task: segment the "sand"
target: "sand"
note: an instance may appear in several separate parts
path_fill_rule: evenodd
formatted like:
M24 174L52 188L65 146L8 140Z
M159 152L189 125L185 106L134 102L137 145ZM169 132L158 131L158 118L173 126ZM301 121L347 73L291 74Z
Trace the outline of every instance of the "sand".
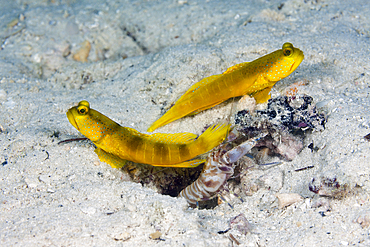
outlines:
M2 0L0 12L0 151L1 195L0 218L0 242L2 246L237 246L286 246L369 246L370 204L369 200L370 184L370 142L363 137L370 133L370 91L369 72L370 4L365 1L313 1L299 0L277 1L185 1L76 1L70 0L8 1ZM160 194L154 189L132 181L125 171L114 169L99 160L93 151L95 146L87 141L57 145L59 141L83 136L67 121L66 111L83 99L88 100L93 108L105 114L124 126L131 127L143 132L157 119L193 84L207 76L221 73L234 64L252 60L280 48L284 42L290 42L304 52L306 58L293 74L276 84L272 92L273 97L281 95L285 88L295 82L306 82L299 89L299 94L309 94L317 104L319 110L327 115L326 129L307 134L302 152L292 161L284 161L274 168L254 171L258 176L267 177L265 185L248 197L241 193L244 202L230 195L232 208L225 202L212 209L190 209L185 200ZM165 126L157 131L171 133L187 131L200 134L204 127L229 118L230 102L192 117L188 117ZM242 213L250 224L251 230L246 234L234 228L226 233L218 232L228 230L230 219ZM279 208L277 194L297 194L304 198L289 206ZM313 177L323 187L321 196L308 190ZM324 184L333 180L344 191L335 196L336 189ZM72 57L80 51L81 59L77 62ZM151 234L157 231L162 234L158 240ZM314 151L308 147L311 142L316 147ZM313 168L298 170L309 166Z

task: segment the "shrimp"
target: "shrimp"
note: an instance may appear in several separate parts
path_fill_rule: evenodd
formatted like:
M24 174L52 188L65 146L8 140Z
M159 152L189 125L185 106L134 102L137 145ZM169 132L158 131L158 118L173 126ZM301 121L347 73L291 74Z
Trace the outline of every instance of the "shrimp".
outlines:
M223 187L226 183L229 178L234 174L235 163L243 156L251 150L257 143L260 139L267 135L267 133L264 133L256 137L250 139L244 142L230 150L225 153L225 151L221 149L213 152L209 155L201 173L198 179L193 183L180 192L179 197L185 198L190 205L197 205L197 202L209 200L213 198Z

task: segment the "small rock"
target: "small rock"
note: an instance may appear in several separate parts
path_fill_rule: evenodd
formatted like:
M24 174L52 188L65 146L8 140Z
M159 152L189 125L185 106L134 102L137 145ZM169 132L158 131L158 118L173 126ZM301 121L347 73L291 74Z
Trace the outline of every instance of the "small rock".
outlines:
M124 232L117 234L113 236L112 236L114 240L119 241L125 241L131 238L131 235L127 232Z
M355 222L359 223L360 224L362 228L366 228L369 227L370 223L370 212L366 212L368 213L365 213L359 216Z
M252 226L248 221L244 215L242 213L238 215L230 220L230 228L238 230L241 233L245 235L249 232L253 231L252 230Z
M62 56L65 57L67 57L71 52L71 46L68 44L66 44L65 47L62 48L61 53L62 51Z
M46 184L50 184L52 180L51 176L49 175L40 175L39 178L40 181L45 183Z
M21 13L19 17L19 21L24 21L25 19L25 18L24 14Z
M96 213L96 208L92 207L85 207L81 208L81 211L86 214L91 215Z
M131 212L135 212L137 208L136 207L136 206L132 204L128 204L127 206L126 204L126 208Z
M87 59L89 55L91 49L91 45L89 41L85 40L81 45L81 48L73 55L73 59L76 61L81 62L85 62L89 61Z
M312 203L311 202L311 207L313 208L317 208L321 207L324 211L329 211L331 209L330 202L327 198L319 198L315 200L314 199Z
M158 231L155 232L150 234L150 238L154 240L159 239L161 237L162 233Z
M289 206L297 202L302 201L303 201L303 197L296 193L281 193L283 194L278 193L275 195L278 199L279 209L281 209L285 207Z
M38 180L34 178L25 178L25 183L26 183L28 188L34 188L38 186L40 184Z

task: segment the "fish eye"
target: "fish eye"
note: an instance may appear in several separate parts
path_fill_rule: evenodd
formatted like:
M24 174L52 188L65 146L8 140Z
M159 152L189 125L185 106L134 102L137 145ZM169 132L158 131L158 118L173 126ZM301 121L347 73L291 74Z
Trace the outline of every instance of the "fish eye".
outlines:
M292 54L292 50L290 49L284 49L283 52L285 56L290 56Z
M292 55L293 53L293 45L290 43L284 43L283 48L282 46L284 56L288 57Z
M88 108L86 106L82 105L81 105L77 107L77 111L80 115L84 115L87 114L88 110Z
M88 112L90 107L89 102L88 102L84 100L84 101L79 102L78 106L77 107L77 112L81 115L86 115Z

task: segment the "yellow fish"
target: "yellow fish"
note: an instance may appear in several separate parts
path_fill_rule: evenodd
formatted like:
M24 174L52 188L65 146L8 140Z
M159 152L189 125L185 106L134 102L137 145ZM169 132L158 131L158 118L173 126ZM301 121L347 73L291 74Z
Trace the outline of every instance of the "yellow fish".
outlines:
M251 62L246 62L230 67L222 74L215 75L205 78L192 86L175 104L171 109L149 127L148 132L151 132L160 127L185 116L195 114L212 107L230 98L236 97L248 94L254 97L257 103L262 103L267 101L270 97L269 92L276 82L290 75L300 64L304 57L303 52L297 48L293 47L292 43L284 43L281 49L271 53Z
M160 133L149 135L141 133L131 128L121 126L96 110L91 109L88 101L81 101L78 105L68 110L67 116L71 124L86 137L92 141L96 146L95 152L101 161L109 164L114 168L120 168L125 165L126 159L138 163L148 164L153 166L172 167L194 167L206 161L204 159L193 159L194 157L207 152L217 146L226 138L230 126L227 124L214 125L210 127L200 136L191 133L161 134Z

